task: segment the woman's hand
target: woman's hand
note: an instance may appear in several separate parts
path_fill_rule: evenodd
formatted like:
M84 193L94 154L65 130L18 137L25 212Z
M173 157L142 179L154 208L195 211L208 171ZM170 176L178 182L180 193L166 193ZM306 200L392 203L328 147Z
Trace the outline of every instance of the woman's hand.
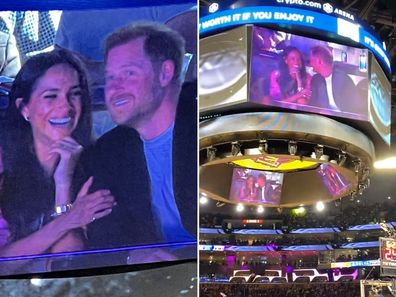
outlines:
M300 72L301 66L297 65L293 65L293 66L289 68L289 72L290 76L294 79L297 79L297 76L301 75L300 74Z
M308 89L305 88L293 95L283 99L282 101L285 102L289 103L306 104L308 103L311 95L311 91Z
M280 72L277 70L273 71L272 70L270 77L270 97L275 100L279 100L280 99L282 95L280 86L278 82L278 80L280 76Z
M66 137L60 140L59 140L52 144L50 152L49 158L56 158L56 166L54 169L53 178L57 187L70 187L75 167L79 157L83 149L83 147L79 144L71 137Z
M298 93L298 98L296 102L299 104L307 104L309 101L312 92L308 89L305 88Z
M82 187L70 211L62 216L65 220L65 222L70 229L78 228L87 225L97 219L99 219L111 213L112 209L114 205L114 198L109 190L99 190L93 193L88 194L88 193L93 181L93 177L90 177L85 183Z
M312 92L308 89L305 88L303 89L298 93L301 97L310 98Z

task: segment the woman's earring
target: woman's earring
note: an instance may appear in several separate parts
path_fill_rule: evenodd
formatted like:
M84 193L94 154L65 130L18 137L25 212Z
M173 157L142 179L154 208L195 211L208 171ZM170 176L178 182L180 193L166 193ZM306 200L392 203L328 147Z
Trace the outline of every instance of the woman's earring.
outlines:
M29 122L30 120L30 118L28 116L24 116L25 121Z

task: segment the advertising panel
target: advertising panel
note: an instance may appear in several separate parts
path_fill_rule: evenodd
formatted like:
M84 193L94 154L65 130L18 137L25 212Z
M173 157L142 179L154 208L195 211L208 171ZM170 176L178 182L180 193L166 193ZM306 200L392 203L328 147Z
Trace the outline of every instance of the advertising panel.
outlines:
M247 101L247 37L246 28L238 28L200 40L199 78L199 83L198 87L200 99L199 104L200 111L216 108Z

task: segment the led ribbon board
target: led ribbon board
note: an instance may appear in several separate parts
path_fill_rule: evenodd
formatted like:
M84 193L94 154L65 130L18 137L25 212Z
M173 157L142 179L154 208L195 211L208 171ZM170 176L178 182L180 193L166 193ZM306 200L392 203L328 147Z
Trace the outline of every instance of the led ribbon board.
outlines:
M199 233L202 234L225 234L224 230L223 230L220 228L199 228Z
M282 230L264 229L237 229L239 230L234 230L233 234L244 235L274 235L283 234Z
M294 229L290 231L290 233L295 234L309 234L328 233L332 233L341 232L339 228L335 227L336 228L306 228Z
M130 2L132 1L120 0L103 0L91 1L69 0L65 0L61 1L57 0L31 0L27 1L23 0L15 0L11 1L1 1L0 5L0 9L5 11L8 10L14 11L21 10L39 10L37 11L44 10L42 11L51 10L71 10L94 9L126 8L131 7L138 7L145 6L143 7L154 6L167 5L174 4L189 3L196 4L196 2L191 0L180 1L176 0L159 1L157 0L147 0L141 1L141 0Z
M247 7L225 10L210 14L200 18L199 31L200 35L206 35L221 29L247 24L278 24L280 27L291 26L301 27L303 29L309 29L321 34L325 33L329 37L334 40L343 43L342 39L348 38L356 42L362 46L371 50L385 68L389 74L391 71L389 58L381 42L371 33L360 24L355 21L346 20L345 18L303 9L278 6L252 6Z
M367 260L357 261L341 262L337 262L331 263L331 268L342 268L361 267L365 267L380 266L380 262L377 258L377 260Z
M327 244L324 244L320 245L303 245L293 246L289 246L282 248L282 251L320 251L329 250L333 250L333 248L331 245Z
M208 251L212 252L217 251L221 252L225 251L236 252L268 252L273 251L275 250L273 246L243 246L225 245L227 246L221 245L199 245L199 251Z
M370 241L368 242L362 242L350 243L346 243L341 245L340 248L345 249L354 249L371 248L375 248L379 246L379 245L378 241Z
M379 230L381 229L379 224L368 224L364 225L358 225L350 227L346 230L351 231L355 231L372 230Z

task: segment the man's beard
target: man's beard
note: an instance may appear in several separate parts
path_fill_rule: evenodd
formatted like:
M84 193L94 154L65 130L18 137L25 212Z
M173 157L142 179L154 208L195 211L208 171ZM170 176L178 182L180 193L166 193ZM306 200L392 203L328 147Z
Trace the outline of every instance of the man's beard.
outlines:
M137 112L130 117L125 125L136 129L143 123L151 119L151 118L155 112L160 106L163 100L165 89L160 84L158 78L154 83L151 89L151 95L152 97L149 104L145 105Z

